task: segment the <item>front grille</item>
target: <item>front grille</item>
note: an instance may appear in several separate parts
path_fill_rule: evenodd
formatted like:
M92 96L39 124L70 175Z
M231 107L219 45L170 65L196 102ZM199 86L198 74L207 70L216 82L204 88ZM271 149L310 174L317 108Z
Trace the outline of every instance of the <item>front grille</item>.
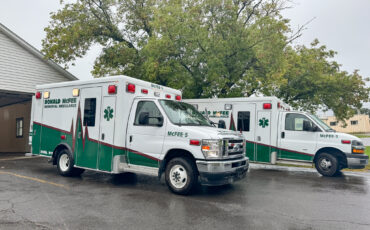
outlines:
M244 154L244 150L243 141L242 139L225 139L224 142L224 156L237 157L241 156Z

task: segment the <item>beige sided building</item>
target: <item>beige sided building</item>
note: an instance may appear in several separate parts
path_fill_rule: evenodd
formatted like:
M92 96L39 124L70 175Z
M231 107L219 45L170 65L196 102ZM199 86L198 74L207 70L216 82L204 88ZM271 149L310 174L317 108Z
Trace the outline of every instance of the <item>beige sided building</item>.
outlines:
M0 153L23 152L27 152L30 150L29 141L29 133L31 106L31 99L35 92L35 85L60 82L66 81L77 80L77 78L52 61L45 60L43 54L29 44L0 23Z
M370 133L370 120L368 115L362 114L358 114L360 115L355 115L346 121L347 125L346 127L342 127L342 123L337 121L335 116L330 116L326 118L321 118L323 121L333 129L339 132L348 133Z

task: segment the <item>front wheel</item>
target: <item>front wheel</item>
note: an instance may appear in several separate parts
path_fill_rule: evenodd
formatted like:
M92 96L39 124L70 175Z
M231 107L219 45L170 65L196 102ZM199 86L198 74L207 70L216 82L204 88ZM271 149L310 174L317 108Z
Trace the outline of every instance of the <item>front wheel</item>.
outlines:
M189 194L197 183L196 167L192 161L186 158L175 158L170 160L166 167L165 176L166 183L171 191L177 194L184 195Z
M324 176L326 176L330 177L336 175L340 170L338 162L338 159L334 156L330 154L326 153L321 153L315 163L315 166L318 172Z
M76 176L81 174L85 171L83 170L84 169L74 168L74 162L72 156L69 151L64 149L59 153L57 161L57 168L60 175L65 176Z

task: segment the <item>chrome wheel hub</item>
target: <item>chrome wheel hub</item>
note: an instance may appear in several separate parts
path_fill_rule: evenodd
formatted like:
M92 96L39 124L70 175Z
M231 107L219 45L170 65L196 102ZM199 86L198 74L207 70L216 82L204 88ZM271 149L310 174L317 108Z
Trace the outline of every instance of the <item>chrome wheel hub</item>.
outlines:
M329 170L330 169L332 165L331 161L325 158L323 159L322 159L320 163L320 167L325 170Z
M69 157L67 154L63 154L60 158L59 161L59 165L60 169L64 172L68 170L70 162Z
M179 189L183 188L186 184L188 179L187 173L185 169L182 165L176 165L172 167L170 171L170 181L173 186L178 189Z

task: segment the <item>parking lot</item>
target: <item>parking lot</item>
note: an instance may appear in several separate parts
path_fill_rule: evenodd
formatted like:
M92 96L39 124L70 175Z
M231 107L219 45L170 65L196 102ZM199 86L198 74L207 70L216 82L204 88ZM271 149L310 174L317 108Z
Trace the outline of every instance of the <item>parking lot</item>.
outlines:
M167 188L162 179L161 183L154 177L131 174L119 177L88 171L76 178L68 178L59 176L55 167L48 163L46 158L34 157L30 158L14 154L0 156L0 229L145 229L370 229L370 194L370 174L345 172L342 176L331 178L322 177L312 169L276 167L253 164L246 179L232 185L208 188L199 186L192 196L180 196L172 194Z

